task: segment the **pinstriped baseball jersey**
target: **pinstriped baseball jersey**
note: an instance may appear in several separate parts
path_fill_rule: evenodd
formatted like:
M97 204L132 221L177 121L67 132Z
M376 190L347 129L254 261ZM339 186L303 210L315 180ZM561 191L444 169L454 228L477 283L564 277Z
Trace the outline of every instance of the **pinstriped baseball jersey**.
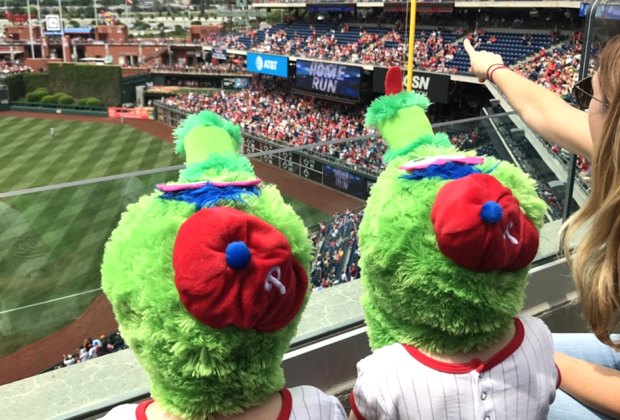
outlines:
M549 408L554 399L556 388L559 384L559 375L553 359L553 345L551 335L545 324L540 319L529 317L515 318L516 332L514 338L501 350L484 363L476 359L466 364L445 363L432 359L413 347L399 344L394 344L380 349L358 363L358 378L351 396L352 410L359 419L435 419L474 419L478 420L515 419L521 420L546 419Z
M285 388L280 392L282 399L282 406L279 414L276 420L346 420L347 416L342 406L337 398L327 395L317 388L310 386L297 386L289 389ZM104 419L117 420L148 420L146 414L146 409L154 400L148 400L138 404L126 404L120 405L114 408L103 417Z
M320 390L311 386L300 386L289 389L292 399L292 408L288 418L291 420L346 420L347 416L343 408L338 399L333 396L329 396L325 394Z

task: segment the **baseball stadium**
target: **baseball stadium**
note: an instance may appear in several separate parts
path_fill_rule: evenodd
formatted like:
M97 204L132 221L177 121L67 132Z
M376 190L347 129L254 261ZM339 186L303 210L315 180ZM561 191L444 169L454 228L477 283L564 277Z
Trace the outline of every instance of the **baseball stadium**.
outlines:
M517 210L532 218L537 242L527 263L503 271L492 265L498 283L523 272L523 283L512 319L534 319L549 328L545 334L586 333L593 329L581 312L579 294L560 237L563 223L590 201L593 155L566 147L535 124L536 101L517 103L501 82L506 74L516 74L562 106L581 108L582 79L590 79L589 98L598 101L592 80L602 50L620 31L619 0L463 0L383 1L285 0L5 0L0 6L0 189L0 419L81 419L116 418L115 406L164 399L160 381L129 323L135 318L156 319L156 314L137 310L149 299L171 311L185 308L198 319L179 285L177 256L161 269L149 259L154 249L172 255L170 238L155 238L142 253L142 238L134 238L137 248L126 247L124 227L139 218L145 236L170 224L165 218L197 198L189 192L176 199L180 183L196 189L193 171L192 154L204 153L189 128L198 117L219 121L202 126L204 139L224 133L239 141L239 164L224 169L226 188L240 188L248 170L261 193L203 198L220 204L197 205L194 217L219 206L258 208L247 213L273 224L290 240L289 254L301 249L292 232L296 221L279 222L261 214L263 206L300 218L309 256L304 268L308 294L297 306L295 329L280 361L287 387L313 386L354 418L406 418L394 411L373 415L361 404L361 360L380 354L385 324L396 330L401 293L410 286L402 273L422 265L437 278L457 269L471 273L479 270L449 253L438 230L465 217L475 188L454 205L441 226L433 202L427 205L430 234L417 226L416 212L428 193L408 186L386 192L387 176L401 171L396 180L436 191L430 170L419 162L446 160L457 166L477 165L471 175L441 175L442 179L497 178L514 191ZM181 297L167 307L159 296L142 292L143 284L121 299L115 282L126 265L154 277L171 275ZM486 390L474 417L449 410L439 416L419 410L408 418L546 419L517 410L507 415L485 406ZM424 125L444 149L427 159L425 146L405 150ZM454 310L449 300L428 298L429 320ZM430 236L434 254L385 264L394 254L419 252ZM390 111L398 94L415 96L415 112ZM145 206L154 194L167 203L160 214ZM496 259L502 245L486 244L484 259ZM270 270L264 288L281 287L279 265L276 278ZM439 354L441 334L433 330L432 354ZM515 245L511 222L499 236ZM597 417L565 418L617 418L595 404ZM342 418L311 414L295 417L295 401L290 418ZM570 237L575 248L590 226ZM215 412L213 419L242 412L237 409ZM403 319L416 318L416 297L413 304ZM382 296L381 272L391 285ZM449 286L449 296L462 296L465 291ZM475 63L491 59L482 74ZM168 336L176 358L183 353ZM414 344L421 349L426 338L415 336ZM211 224L206 237L224 228ZM380 404L390 396L379 386ZM283 199L271 198L271 185ZM617 322L608 331L620 333ZM516 172L507 176L501 165ZM204 163L204 173L216 170Z

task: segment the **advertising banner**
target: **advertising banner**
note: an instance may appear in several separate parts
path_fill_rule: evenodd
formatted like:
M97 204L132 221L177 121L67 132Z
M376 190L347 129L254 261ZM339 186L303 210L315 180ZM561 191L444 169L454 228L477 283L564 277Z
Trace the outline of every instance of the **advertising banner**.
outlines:
M353 196L364 199L368 197L367 179L361 176L354 174L342 169L328 165L323 165L323 184L347 193Z
M227 60L227 58L226 49L222 48L213 48L212 53L212 58L214 58L220 60Z
M445 74L424 72L415 70L413 75L412 86L413 90L426 94L433 103L448 103L448 99L450 80L450 76ZM387 68L379 67L374 67L373 74L373 92L381 94L385 94L385 76L387 72ZM406 82L406 76L403 76L403 82Z
M248 52L247 55L247 70L250 72L263 74L280 77L288 78L288 57L279 56L267 54Z
M296 87L299 89L309 91L351 99L359 99L360 93L361 68L333 63L325 63L301 60L297 60L296 65Z

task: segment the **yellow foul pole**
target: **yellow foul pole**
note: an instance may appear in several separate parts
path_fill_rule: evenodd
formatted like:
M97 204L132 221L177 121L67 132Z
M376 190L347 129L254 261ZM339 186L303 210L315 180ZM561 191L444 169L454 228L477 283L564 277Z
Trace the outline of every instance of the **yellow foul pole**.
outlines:
M413 69L414 57L414 51L415 45L414 41L415 35L416 13L417 0L410 0L410 11L409 34L408 56L407 73L407 83L406 87L408 92L412 90Z

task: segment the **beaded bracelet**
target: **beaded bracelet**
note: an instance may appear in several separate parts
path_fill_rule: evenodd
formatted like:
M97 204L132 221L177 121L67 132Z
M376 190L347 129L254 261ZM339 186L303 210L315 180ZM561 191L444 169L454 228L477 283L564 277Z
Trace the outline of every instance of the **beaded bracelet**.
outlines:
M509 67L503 64L498 64L500 63L492 65L487 69L487 79L492 82L490 83L495 83L492 77L495 71L499 69L509 69ZM490 72L488 71L491 70Z

